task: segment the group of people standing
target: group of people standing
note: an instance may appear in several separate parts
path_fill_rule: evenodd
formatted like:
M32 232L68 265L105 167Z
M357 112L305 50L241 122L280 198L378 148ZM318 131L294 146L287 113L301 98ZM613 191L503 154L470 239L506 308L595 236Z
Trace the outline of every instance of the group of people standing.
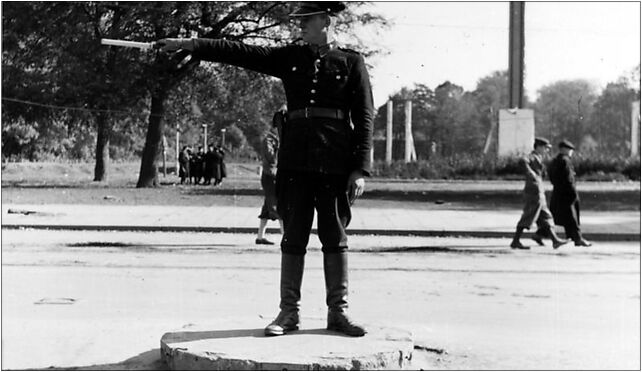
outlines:
M203 180L203 185L219 185L223 178L227 176L225 162L225 154L221 146L215 147L209 144L207 152L204 152L203 147L199 146L195 154L190 146L184 146L179 155L179 175L181 184L190 184L199 185Z
M529 249L529 247L522 244L520 238L524 230L528 230L535 222L538 228L531 238L539 245L543 247L545 238L551 238L554 250L572 240L576 246L592 246L590 242L583 238L580 229L580 203L575 184L575 174L571 159L575 148L573 144L566 140L559 143L559 153L550 163L547 170L549 178L553 186L550 205L550 211L547 205L543 181L545 167L544 159L553 147L546 138L535 138L534 149L528 156L521 159L520 163L525 173L526 180L524 191L524 207L522 215L517 225L510 247L514 249ZM564 228L567 240L560 239L555 233L554 225L558 225Z

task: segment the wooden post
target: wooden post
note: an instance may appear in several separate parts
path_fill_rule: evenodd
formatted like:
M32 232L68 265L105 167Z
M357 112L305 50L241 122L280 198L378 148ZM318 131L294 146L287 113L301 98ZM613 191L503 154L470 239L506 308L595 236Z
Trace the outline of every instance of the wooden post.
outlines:
M175 145L176 149L175 158L176 168L176 175L180 174L179 173L180 166L179 162L180 150L180 127L177 123L176 130L176 141Z
M509 6L510 17L509 24L509 108L523 108L523 97L524 61L524 14L525 2L511 2Z
M638 155L638 148L640 117L640 101L635 101L637 102L632 102L631 108L631 157L634 157Z
M490 148L491 143L493 134L495 130L496 125L496 121L493 108L492 105L489 109L490 124L490 128L488 133L486 139L483 151L483 154L487 154Z
M414 147L414 143L412 133L412 100L406 100L405 105L405 162L407 163L416 160L416 153Z
M387 111L386 134L386 163L391 165L392 159L393 137L393 103L390 99L387 103Z
M163 162L163 176L166 177L167 175L166 161L167 155L167 139L165 135L163 135L162 138L162 142Z

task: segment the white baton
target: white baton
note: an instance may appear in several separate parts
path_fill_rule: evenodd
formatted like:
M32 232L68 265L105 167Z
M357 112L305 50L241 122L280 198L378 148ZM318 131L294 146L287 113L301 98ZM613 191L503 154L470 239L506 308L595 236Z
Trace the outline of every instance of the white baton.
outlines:
M107 39L103 38L100 43L103 45L107 45L123 47L135 48L144 50L153 49L156 43L152 42L138 42L122 40L112 39Z

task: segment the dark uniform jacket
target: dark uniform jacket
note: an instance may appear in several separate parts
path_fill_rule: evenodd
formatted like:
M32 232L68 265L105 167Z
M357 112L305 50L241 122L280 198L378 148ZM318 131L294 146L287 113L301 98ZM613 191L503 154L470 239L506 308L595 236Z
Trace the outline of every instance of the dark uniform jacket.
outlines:
M579 198L576 190L575 181L575 174L570 157L560 154L549 164L548 171L550 180L554 187L551 197L550 207L554 220L557 225L579 224Z
M283 47L264 47L217 39L195 39L193 55L202 60L231 64L280 78L284 86L290 113L310 107L342 110L348 116L344 120L324 118L291 118L283 131L278 164L279 169L307 171L335 174L345 174L355 170L362 170L365 174L369 173L371 164L369 155L372 144L374 109L370 82L363 57L358 53L347 49L331 48L321 54L309 45L290 45Z

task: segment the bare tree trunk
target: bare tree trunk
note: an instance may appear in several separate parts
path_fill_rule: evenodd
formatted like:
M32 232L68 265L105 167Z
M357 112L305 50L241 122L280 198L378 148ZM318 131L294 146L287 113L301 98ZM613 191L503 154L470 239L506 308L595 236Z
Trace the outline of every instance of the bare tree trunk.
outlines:
M96 155L96 160L94 174L94 181L100 182L107 181L107 171L109 163L109 153L110 129L106 113L100 113L97 117L97 132Z
M160 148L161 141L164 125L162 118L164 109L163 105L166 97L166 93L162 88L151 94L151 109L145 145L143 151L139 178L136 188L155 187L159 186L158 176L158 172L156 164L156 158Z

